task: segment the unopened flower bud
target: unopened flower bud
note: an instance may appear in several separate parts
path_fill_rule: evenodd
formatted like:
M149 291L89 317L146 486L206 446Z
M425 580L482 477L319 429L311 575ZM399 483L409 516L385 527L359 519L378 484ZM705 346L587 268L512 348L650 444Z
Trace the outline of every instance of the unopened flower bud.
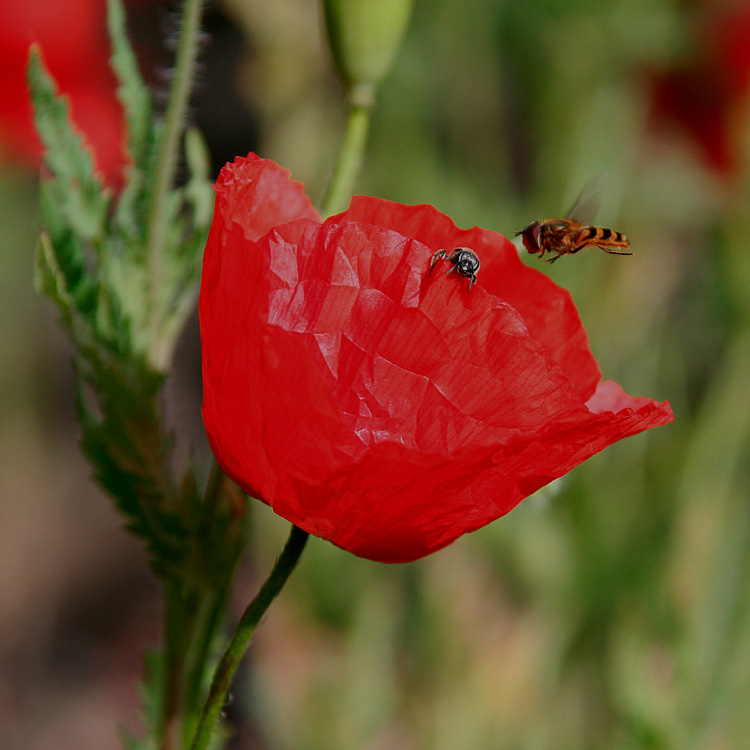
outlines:
M323 0L326 27L335 65L351 92L372 92L389 70L399 44L411 15L414 0Z

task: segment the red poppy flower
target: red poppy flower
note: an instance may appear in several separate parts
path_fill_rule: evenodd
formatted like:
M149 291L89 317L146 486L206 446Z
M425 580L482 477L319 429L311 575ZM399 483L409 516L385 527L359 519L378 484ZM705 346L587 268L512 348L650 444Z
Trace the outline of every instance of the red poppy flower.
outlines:
M287 520L360 556L387 562L410 561L430 553L507 513L524 498L615 441L672 420L670 405L628 395L615 383L603 381L570 296L541 273L522 264L513 245L500 234L475 228L464 231L430 205L406 206L371 197L354 197L348 211L321 222L300 185L277 165L252 154L224 167L219 178L214 218L205 253L200 304L204 387L203 418L214 454L226 473L250 494L260 498ZM470 291L468 279L447 273L446 261L427 274L435 250L469 246L482 260L477 282Z
M0 66L3 71L3 92L0 101L0 150L6 150L12 157L39 165L42 147L34 129L25 73L30 44L39 42L47 66L62 92L68 96L74 122L93 149L98 167L111 183L118 183L125 160L123 114L116 96L117 83L109 63L110 54L105 21L105 3L101 0L27 0L20 2L0 1Z
M660 71L653 76L653 125L659 127L666 123L678 123L699 148L709 165L721 175L730 177L740 165L744 143L745 114L750 98L750 2L731 4L727 6L707 4L699 8L700 16L685 47L692 53L683 66L669 71Z

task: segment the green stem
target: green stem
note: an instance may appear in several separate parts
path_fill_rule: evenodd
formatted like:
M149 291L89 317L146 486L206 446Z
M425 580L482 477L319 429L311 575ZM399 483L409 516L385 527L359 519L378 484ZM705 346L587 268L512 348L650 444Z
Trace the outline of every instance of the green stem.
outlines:
M146 248L150 283L150 300L153 324L157 332L161 325L163 312L159 303L159 292L163 285L162 252L166 230L168 197L174 181L182 132L196 65L203 0L185 0L184 4L173 78L166 109L156 148L156 163L148 216ZM161 349L161 337L157 334L153 339L150 362L160 370L165 366Z
M349 96L349 104L345 131L337 161L322 207L322 213L324 217L345 209L353 190L354 184L362 163L369 127L371 109L374 103L374 90L370 87L353 88Z
M204 522L210 521L213 517L221 495L223 483L226 476L214 458L211 468L204 496L204 505L207 511L209 518L204 518Z
M231 578L227 578L225 586L220 590L213 590L206 595L200 605L197 620L196 633L191 651L186 660L188 664L185 671L183 706L182 747L188 747L195 732L200 715L200 701L205 675L209 667L211 649L226 609L230 588Z
M211 650L227 606L234 572L244 547L243 541L237 539L231 564L226 570L226 576L220 581L214 584L204 597L199 609L196 632L187 662L183 703L184 716L183 733L183 743L186 748L194 733L199 717L200 698L205 676L209 665ZM227 477L214 460L204 499L205 513L201 524L203 528L212 528Z
M178 747L183 669L183 659L185 631L185 606L177 584L171 578L164 583L164 637L165 641L164 654L164 677L161 721L159 729L159 750L174 750Z
M308 533L293 525L287 542L270 575L256 596L244 612L216 668L209 693L190 750L206 750L218 721L233 677L250 640L261 618L281 590L294 569L308 539Z

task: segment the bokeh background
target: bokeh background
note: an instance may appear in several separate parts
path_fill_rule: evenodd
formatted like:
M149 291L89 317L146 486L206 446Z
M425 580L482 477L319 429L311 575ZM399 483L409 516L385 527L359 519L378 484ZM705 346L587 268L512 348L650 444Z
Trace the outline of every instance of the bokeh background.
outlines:
M600 220L631 237L632 259L585 253L546 267L526 257L573 294L604 374L632 393L672 401L676 422L611 447L492 525L415 564L390 566L363 561L315 539L253 642L226 713L237 729L234 750L541 750L550 748L719 750L750 747L750 18L750 3L719 0L567 0L419 0L404 45L380 94L358 191L408 203L431 202L462 226L478 225L510 235L531 221L562 212L589 176L603 169L609 174ZM127 536L110 502L92 483L77 444L70 351L50 305L33 293L38 163L19 82L28 42L36 35L87 131L110 181L117 184L120 124L112 99L102 27L103 0L0 0L0 312L0 747L10 750L106 750L119 747L119 726L138 731L142 651L159 641L159 593L139 544ZM331 71L315 0L226 0L207 7L205 50L192 115L207 136L216 167L251 149L288 167L321 200L343 126L343 89ZM208 466L209 456L200 421L200 362L196 318L184 334L166 400L180 455ZM173 3L138 0L127 4L144 72L158 90L165 88L175 24ZM236 612L248 601L283 543L288 526L261 503L252 503L252 542L238 578Z

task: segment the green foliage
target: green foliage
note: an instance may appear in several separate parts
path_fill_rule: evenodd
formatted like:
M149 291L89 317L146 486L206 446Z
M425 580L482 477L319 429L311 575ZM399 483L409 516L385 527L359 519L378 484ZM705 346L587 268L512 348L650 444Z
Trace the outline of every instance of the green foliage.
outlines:
M133 168L145 174L149 166L149 160L152 156L153 136L152 102L150 93L143 82L135 55L126 34L126 22L124 10L119 0L107 0L107 17L112 46L111 63L119 81L118 96L127 117L128 151L133 162Z
M39 48L35 45L30 52L28 70L28 81L35 113L37 130L45 147L45 163L55 177L54 183L47 188L52 195L43 204L48 210L54 205L55 215L48 218L55 219L59 227L65 227L83 242L90 242L97 245L103 241L110 198L95 170L92 155L71 123L69 108L66 100L58 95L56 85L44 67Z
M142 80L124 31L124 16L119 2L109 2L109 18L114 48L113 65L120 81L119 93L127 114L128 145L132 159L122 191L115 200L95 171L92 157L70 120L68 107L45 68L39 50L32 49L29 62L29 79L38 130L45 146L45 162L50 171L41 188L42 214L45 227L37 253L37 288L58 306L64 323L76 347L75 362L79 378L78 410L83 430L83 446L101 485L112 495L129 520L130 529L147 540L155 569L164 574L165 568L180 569L186 536L169 465L169 441L164 433L159 404L161 388L174 344L196 300L202 248L210 219L211 195L205 152L200 136L192 132L188 139L189 183L172 192L164 247L158 249L166 272L155 291L145 248L147 207L153 196L149 175L155 158L156 126L152 116L151 95ZM155 340L167 355L154 362Z
M147 542L153 566L157 573L174 577L184 568L187 539L186 529L177 508L165 503L165 499L176 497L169 468L169 444L163 433L158 407L158 400L163 378L138 364L123 362L115 356L106 358L93 349L78 360L78 390L77 407L83 435L82 446L94 469L94 476L129 520L129 529Z
M141 360L143 368L163 373L169 366L174 345L197 296L202 248L210 220L213 196L208 177L207 158L200 134L191 130L186 139L189 179L185 187L174 189L168 197L167 229L163 246L153 249L163 273L158 280L152 279L153 258L147 257L149 206L154 197L153 168L159 126L152 116L151 96L139 74L135 58L124 33L122 8L116 0L109 0L109 17L114 48L113 67L120 80L119 94L127 115L128 147L132 162L126 169L125 183L115 201L94 168L92 156L70 122L69 108L46 71L38 48L31 51L28 74L37 127L45 147L45 162L51 173L42 186L42 209L46 235L37 257L37 286L57 304L74 340L96 349L101 347L126 359Z
M199 489L194 468L189 466L178 480L172 463L171 442L162 417L162 392L176 341L197 299L202 253L213 204L205 144L197 131L188 131L185 140L188 180L182 187L157 186L156 163L169 164L178 158L179 136L171 140L176 152L167 154L162 135L165 125L155 119L151 94L143 81L125 32L125 18L120 0L108 0L108 18L113 48L112 65L120 84L118 92L126 114L128 150L131 158L116 196L96 172L92 155L74 128L65 98L59 95L36 47L30 53L28 72L36 125L45 149L46 174L41 187L43 229L36 256L36 288L56 305L74 346L74 362L77 378L77 410L82 432L82 446L97 480L125 517L128 529L144 540L153 570L163 582L165 593L165 647L147 673L145 690L148 726L154 739L173 731L178 716L195 716L206 689L206 676L226 606L229 584L245 539L244 498L234 497L216 473L204 495ZM126 745L134 749L155 747L125 736ZM172 123L173 132L180 134L181 122Z

